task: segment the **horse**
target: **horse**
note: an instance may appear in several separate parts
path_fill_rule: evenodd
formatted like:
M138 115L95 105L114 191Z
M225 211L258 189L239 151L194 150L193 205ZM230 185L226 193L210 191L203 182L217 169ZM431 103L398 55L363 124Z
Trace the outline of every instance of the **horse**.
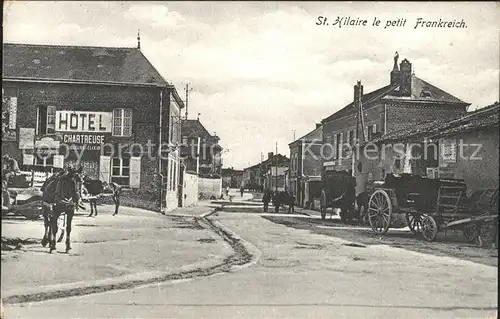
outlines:
M70 167L64 171L53 175L45 181L41 188L42 194L44 223L45 231L42 243L43 248L50 242L49 253L56 249L56 237L58 230L58 221L60 216L65 213L66 215L66 253L71 249L71 239L72 222L74 215L75 209L79 204L81 190L83 182L81 173L82 167L76 170ZM64 232L59 239L58 242L62 241Z
M288 211L288 213L293 213L294 211L294 207L295 197L287 192L285 191L280 191L275 194L272 198L273 204L275 207L275 213L279 213L280 206L288 205L289 206Z
M121 187L114 183L109 184L100 180L95 180L85 177L83 185L86 190L91 197L89 200L91 211L88 217L97 216L98 212L97 211L97 196L101 195L107 190L112 192L112 198L115 205L115 211L113 215L114 216L118 214L118 210L120 205L120 201Z

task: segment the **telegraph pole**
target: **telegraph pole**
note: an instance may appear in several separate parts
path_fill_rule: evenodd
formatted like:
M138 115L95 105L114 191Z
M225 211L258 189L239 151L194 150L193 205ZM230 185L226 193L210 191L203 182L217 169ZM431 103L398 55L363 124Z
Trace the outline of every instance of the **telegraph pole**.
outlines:
M185 108L186 106L185 114L185 118L187 121L188 117L188 108L189 92L194 88L189 88L189 84L186 84L185 87Z

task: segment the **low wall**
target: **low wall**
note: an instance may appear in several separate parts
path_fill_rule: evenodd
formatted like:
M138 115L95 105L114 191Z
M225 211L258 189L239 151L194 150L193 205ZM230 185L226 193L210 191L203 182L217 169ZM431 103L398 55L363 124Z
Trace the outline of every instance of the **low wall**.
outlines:
M204 198L208 199L213 196L213 197L218 198L221 196L222 190L222 179L220 178L215 179L205 178L198 178L198 192L201 198Z
M184 207L196 205L198 201L198 176L194 174L184 173L183 182L182 206Z

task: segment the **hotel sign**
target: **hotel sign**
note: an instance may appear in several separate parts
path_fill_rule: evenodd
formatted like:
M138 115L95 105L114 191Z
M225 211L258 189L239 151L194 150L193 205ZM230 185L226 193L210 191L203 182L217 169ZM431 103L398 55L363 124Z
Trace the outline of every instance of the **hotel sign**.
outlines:
M60 132L89 133L112 133L112 112L72 111L56 111L55 131Z

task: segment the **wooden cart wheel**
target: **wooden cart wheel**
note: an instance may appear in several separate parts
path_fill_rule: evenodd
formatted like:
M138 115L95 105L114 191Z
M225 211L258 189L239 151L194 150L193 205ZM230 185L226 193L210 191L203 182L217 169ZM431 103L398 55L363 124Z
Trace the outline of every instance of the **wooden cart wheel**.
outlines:
M323 221L326 219L326 208L327 210L326 203L326 195L323 189L321 192L320 203L320 207L321 217Z
M428 242L434 241L437 235L438 231L438 226L435 220L432 216L424 216L421 223L422 229L422 234L425 240L430 241Z
M392 212L392 204L389 196L386 191L382 190L376 190L371 196L369 201L368 208L368 218L371 226L374 232L381 234L385 234L388 230L390 225Z
M405 216L407 224L413 234L417 234L421 233L422 229L422 222L423 216L420 214L416 214L406 213L406 216Z

